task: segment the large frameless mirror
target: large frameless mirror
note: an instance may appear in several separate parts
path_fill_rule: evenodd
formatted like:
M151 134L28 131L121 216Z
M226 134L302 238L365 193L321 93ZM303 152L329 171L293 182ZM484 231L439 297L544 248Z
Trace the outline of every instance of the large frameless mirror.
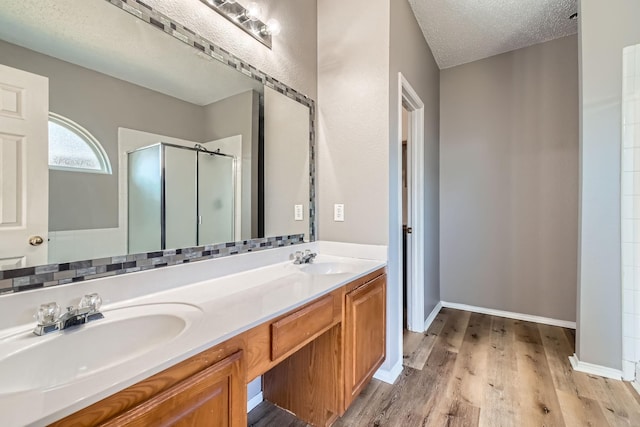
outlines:
M0 162L0 270L117 256L274 236L305 234L305 240L314 240L311 145L313 101L302 102L277 86L241 68L216 59L212 44L205 48L164 31L106 0L32 0L19 2L0 0Z

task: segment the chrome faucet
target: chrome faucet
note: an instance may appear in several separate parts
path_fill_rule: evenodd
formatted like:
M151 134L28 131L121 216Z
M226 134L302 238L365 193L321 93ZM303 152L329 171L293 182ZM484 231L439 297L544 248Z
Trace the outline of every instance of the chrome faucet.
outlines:
M77 307L69 306L66 312L60 315L60 307L57 303L53 302L41 305L40 306L35 316L38 322L37 326L33 331L34 334L40 336L53 332L66 329L92 321L104 318L103 314L99 310L102 303L101 297L96 293L92 293L84 296Z
M303 264L308 264L312 263L314 259L317 255L317 253L313 253L308 249L304 251L304 253L301 251L296 251L294 255L294 264L298 265Z

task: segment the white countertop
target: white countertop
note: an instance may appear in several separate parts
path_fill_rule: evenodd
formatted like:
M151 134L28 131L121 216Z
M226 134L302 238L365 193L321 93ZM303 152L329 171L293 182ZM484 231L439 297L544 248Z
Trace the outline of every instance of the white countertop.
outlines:
M293 246L195 263L191 266L168 267L147 273L125 275L129 285L148 292L129 298L133 290L122 287L118 293L116 279L100 279L64 289L33 291L13 295L14 299L0 297L0 313L7 312L12 304L25 303L33 305L18 312L33 311L38 305L34 301L44 302L69 299L71 294L80 295L97 290L106 300L102 310L107 320L111 310L116 317L117 308L148 305L157 311L162 303L184 304L195 308L188 327L173 339L128 360L83 377L78 375L71 383L51 388L0 394L0 422L1 426L45 425L77 411L228 339L304 304L386 265L386 247L315 242L309 244ZM350 263L350 273L322 275L305 274L288 259L293 251L306 248L319 251L317 262L331 262ZM30 336L34 322L11 323L4 315L0 315L0 363L12 350L1 337L20 335L38 345L38 340L54 338L55 332L44 337ZM74 349L69 349L68 354L43 355L42 360L55 372L56 357L74 357ZM99 327L100 320L85 325L80 328ZM208 267L210 279L203 279L204 272L202 267ZM197 278L190 283L183 277L190 274ZM24 366L25 374L30 366ZM163 289L155 292L148 289Z

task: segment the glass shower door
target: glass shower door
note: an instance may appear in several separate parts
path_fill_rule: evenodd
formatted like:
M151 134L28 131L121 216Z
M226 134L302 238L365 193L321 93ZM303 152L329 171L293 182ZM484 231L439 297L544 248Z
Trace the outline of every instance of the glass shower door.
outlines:
M198 208L199 216L198 241L200 245L213 243L230 242L235 241L235 197L235 159L231 156L198 152Z
M196 154L192 149L172 146L164 144L164 244L163 249L171 249L188 247L197 245L197 227L196 223L197 209L196 197L197 179L196 175L197 161Z
M136 253L156 251L162 249L162 178L162 146L158 144L153 146L143 148L137 151L128 153L128 253Z

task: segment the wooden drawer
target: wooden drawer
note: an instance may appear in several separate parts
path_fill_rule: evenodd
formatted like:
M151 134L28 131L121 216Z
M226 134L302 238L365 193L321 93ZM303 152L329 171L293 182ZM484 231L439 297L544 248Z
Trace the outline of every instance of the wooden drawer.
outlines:
M328 329L333 323L334 315L334 306L333 295L328 295L315 302L271 324L271 359L275 360L283 356L289 352L300 347L316 337L321 333Z

